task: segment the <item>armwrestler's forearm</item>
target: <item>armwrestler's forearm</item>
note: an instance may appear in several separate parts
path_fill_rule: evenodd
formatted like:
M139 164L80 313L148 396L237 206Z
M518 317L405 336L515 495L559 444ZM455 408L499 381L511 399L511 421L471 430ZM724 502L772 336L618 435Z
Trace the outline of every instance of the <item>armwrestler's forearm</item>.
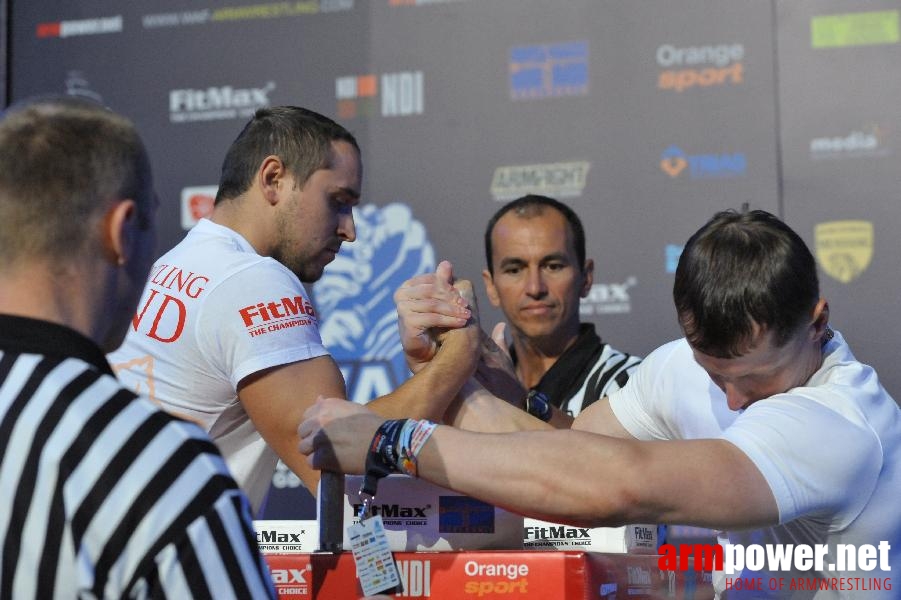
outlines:
M451 332L445 337L434 358L413 376L392 392L370 402L367 407L382 416L389 418L417 418L441 421L447 409L462 386L473 375L478 359L478 341L475 336L461 330Z
M533 431L505 434L472 433L449 427L438 427L418 456L420 478L530 517L585 526L616 526L632 522L677 522L705 527L746 528L778 523L778 510L768 484L750 460L732 444L723 440L648 442L615 438L573 430Z

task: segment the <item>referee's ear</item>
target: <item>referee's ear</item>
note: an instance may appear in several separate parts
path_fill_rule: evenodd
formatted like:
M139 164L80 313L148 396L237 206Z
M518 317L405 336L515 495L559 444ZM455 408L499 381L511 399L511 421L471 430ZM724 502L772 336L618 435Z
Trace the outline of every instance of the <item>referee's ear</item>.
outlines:
M109 205L101 222L101 238L104 255L113 265L124 266L131 257L131 253L138 233L139 224L137 203L131 199L122 199L113 202Z
M593 284L594 264L593 259L586 259L582 271L582 281L580 291L580 297L583 298L587 297Z

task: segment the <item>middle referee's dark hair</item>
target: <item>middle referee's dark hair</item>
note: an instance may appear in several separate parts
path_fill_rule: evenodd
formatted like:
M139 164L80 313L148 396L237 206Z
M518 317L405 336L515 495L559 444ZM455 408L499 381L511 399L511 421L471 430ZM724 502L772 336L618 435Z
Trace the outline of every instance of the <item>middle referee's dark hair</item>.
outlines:
M492 233L498 221L506 214L512 211L519 217L528 218L542 214L545 208L550 208L556 210L562 214L568 223L572 232L574 245L580 271L584 269L586 253L585 233L582 223L578 216L570 207L555 199L539 195L526 195L509 202L498 209L488 222L484 236L487 270L494 276L492 258L493 249L491 239Z

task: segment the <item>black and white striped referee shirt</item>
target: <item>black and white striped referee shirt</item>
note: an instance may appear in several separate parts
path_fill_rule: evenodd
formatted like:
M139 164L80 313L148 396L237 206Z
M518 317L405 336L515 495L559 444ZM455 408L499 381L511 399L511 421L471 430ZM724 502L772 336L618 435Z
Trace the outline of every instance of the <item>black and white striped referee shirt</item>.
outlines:
M247 500L237 487L216 447L199 427L176 418L118 385L100 348L71 329L42 321L0 314L0 576L0 599L113 598L275 598L275 592L265 563L258 552Z

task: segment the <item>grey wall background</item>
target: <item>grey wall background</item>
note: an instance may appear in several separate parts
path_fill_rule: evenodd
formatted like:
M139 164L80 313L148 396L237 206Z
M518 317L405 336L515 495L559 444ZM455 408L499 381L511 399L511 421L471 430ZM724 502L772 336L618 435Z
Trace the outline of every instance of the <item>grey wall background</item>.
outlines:
M61 92L95 97L135 120L148 143L163 204L160 252L178 242L214 189L224 151L257 106L298 103L334 117L354 132L364 151L367 236L337 262L313 292L322 313L344 315L327 326L353 396L362 401L401 380L386 290L446 257L463 277L480 279L483 225L501 202L534 190L566 200L585 220L590 255L596 259L596 284L582 311L616 347L642 355L679 334L670 300L673 265L684 240L717 210L746 204L780 214L815 250L834 325L844 333L862 360L876 366L886 387L901 398L901 374L895 365L901 326L897 317L901 172L898 125L901 121L901 53L898 0L568 0L328 0L287 2L156 0L141 3L83 0L75 2L10 2L8 91L11 102L36 93ZM486 326L500 318L481 293L480 302ZM401 269L387 259L400 251L412 257ZM360 333L381 331L378 341Z

